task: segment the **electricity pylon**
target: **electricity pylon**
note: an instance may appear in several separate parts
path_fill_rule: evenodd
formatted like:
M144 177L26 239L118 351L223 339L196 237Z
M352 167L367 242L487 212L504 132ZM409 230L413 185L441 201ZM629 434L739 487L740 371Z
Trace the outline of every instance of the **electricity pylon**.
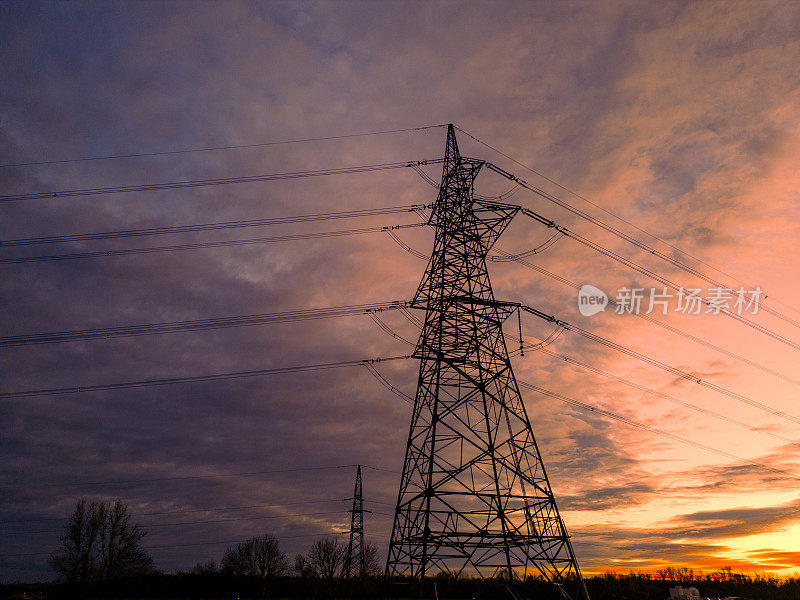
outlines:
M349 542L345 562L345 578L360 577L364 575L364 551L363 506L362 485L361 466L358 464L353 495L353 502L351 512L351 521Z
M567 599L588 599L567 532L560 515L511 366L501 325L519 306L494 299L486 264L488 252L520 208L474 197L474 181L484 162L460 156L452 124L448 130L442 180L429 222L435 229L434 249L411 307L425 311L425 321L413 357L420 360L419 376L387 563L386 576L408 576L420 579L436 573L518 579L537 574L557 585Z

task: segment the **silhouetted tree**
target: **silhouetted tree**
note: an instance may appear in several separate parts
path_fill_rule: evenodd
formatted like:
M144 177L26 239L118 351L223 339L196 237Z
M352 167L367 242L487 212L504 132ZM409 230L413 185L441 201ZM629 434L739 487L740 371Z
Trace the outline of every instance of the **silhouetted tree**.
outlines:
M370 576L381 572L381 568L378 562L378 555L377 548L372 544L365 542L362 549L361 564L348 565L349 556L345 548L345 555L341 570L343 575L347 576L348 572L350 577L355 578L361 578Z
M101 505L106 516L101 521L100 544L101 555L100 566L102 570L100 578L111 579L133 575L144 574L153 570L153 560L141 549L141 542L147 533L137 524L131 524L127 506L118 500L112 505Z
M346 555L346 547L337 540L332 538L326 538L315 541L306 556L298 555L295 560L295 570L299 576L329 580L333 580L341 575L341 571Z
M307 559L304 555L299 555L299 554L295 556L294 567L294 571L296 575L302 578L306 579L310 578L315 577L315 573Z
M50 556L49 562L60 580L70 582L83 582L143 574L153 571L153 562L140 545L146 534L139 525L131 524L127 506L118 500L113 504L79 499L62 535L60 552Z
M376 546L372 543L366 542L363 549L363 571L362 575L366 576L379 574L382 570L381 566L378 560L378 551Z
M261 537L256 537L239 544L234 548L228 548L222 560L222 567L224 571L237 575L258 577L262 579L269 579L286 574L288 570L288 564L285 553L280 550L278 541L274 536L266 535Z
M87 582L95 575L97 570L96 566L98 558L97 545L97 538L100 532L102 516L99 511L100 505L94 502L89 503L84 499L80 499L66 524L64 532L61 537L61 553L50 555L49 564L56 572L60 580L70 582Z
M285 553L280 550L278 541L274 536L267 535L260 537L255 537L239 544L234 548L228 548L221 562L223 571L234 575L256 577L261 580L261 598L266 597L268 589L273 579L288 572L288 564Z
M215 574L219 572L217 565L214 561L210 561L206 563L197 563L190 571L191 574L196 575L208 575Z

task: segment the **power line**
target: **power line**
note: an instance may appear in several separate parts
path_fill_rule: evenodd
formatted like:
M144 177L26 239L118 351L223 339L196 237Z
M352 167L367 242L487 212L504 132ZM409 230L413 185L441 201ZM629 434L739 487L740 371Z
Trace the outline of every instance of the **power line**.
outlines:
M237 477L246 477L273 474L315 471L342 469L348 469L358 466L355 464L334 465L309 467L296 467L258 471L200 475L192 475L138 479L95 481L49 483L33 483L0 485L0 489L25 488L47 488L97 486L150 483L161 483L171 481L182 481ZM362 465L362 467L378 470L389 470L376 467Z
M413 248L404 242L402 240L394 231L388 230L387 232L394 242L404 250L417 258L424 260L427 260L428 258L425 254L418 251Z
M132 517L152 516L195 513L200 512L231 511L258 508L276 508L307 504L347 501L349 498L332 498L328 499L316 500L277 504L271 503L263 503L239 506L215 507L163 511L135 512L131 513ZM60 516L58 517L47 517L28 519L17 519L0 521L0 525L38 522L47 521L66 521L68 516Z
M335 140L425 130L444 127L447 125L430 125L419 127L375 131L360 133L320 137L305 138L248 144L231 145L163 151L111 155L75 158L71 159L47 160L16 163L0 164L0 168L59 164L92 161L162 156L225 150L254 148L303 143Z
M503 252L487 255L487 260L494 262L504 262L519 261L520 259L529 257L544 252L555 244L559 239L565 235L562 231L558 231L540 245L529 250L513 255ZM387 231L395 242L400 247L410 254L422 260L428 260L429 256L422 252L415 249L404 242L392 231ZM427 221L423 224L428 225Z
M733 459L748 465L753 466L779 474L789 478L800 480L800 475L796 474L758 462L750 460L717 448L691 440L645 424L587 403L576 400L560 394L523 381L517 380L519 386L559 400L565 403L589 412L601 415L626 424L664 437ZM387 385L393 387L391 383L384 379ZM373 369L378 373L377 369Z
M608 232L669 264L717 287L728 289L723 284L688 265L642 242L622 231L573 206L557 197L546 192L537 187L532 185L497 166L487 162L487 168L531 191L543 198L588 221ZM763 310L794 326L800 327L800 322L777 311L767 306L761 306ZM581 243L599 251L600 246L575 233L560 227L558 229ZM632 268L636 264L605 248L603 254L621 262ZM535 219L549 226L556 226L552 221L544 220L537 215ZM524 208L522 212L530 216L533 211ZM648 275L662 281L653 272L649 271ZM642 272L643 266L635 269ZM677 285L669 282L671 288ZM726 312L730 316L737 316Z
M287 513L276 515L262 515L258 516L203 520L162 523L138 524L144 528L151 529L165 527L174 527L192 525L222 523L278 519L280 518L339 514L344 513L343 509L334 511L322 511L307 513ZM58 533L63 531L63 529L52 529L50 530L26 531L4 532L3 536L20 535L34 535Z
M411 212L415 212L429 207L429 205L406 205L391 207L322 213L306 215L243 220L186 225L112 231L81 234L69 234L23 238L0 241L0 247L6 247L41 244L109 239L182 233L237 228L242 228L294 223L384 215Z
M288 313L278 313L214 319L154 324L149 325L41 334L0 338L0 346L5 346L117 337L169 333L181 331L257 325L270 323L322 318L329 318L353 314L370 314L375 319L374 311L398 308L402 303L393 302L380 305L365 305L350 307L338 307L331 309L313 309L309 311L292 311ZM667 325L648 318L652 322L739 359L790 381L794 380L756 363ZM569 285L575 286L570 281L563 280ZM412 343L396 336L407 343ZM537 268L540 272L545 270ZM554 276L551 272L546 274Z
M657 281L673 291L678 292L683 288L665 277L599 244L594 242L583 236L565 228L529 209L520 207L522 213L547 226L553 228L583 245ZM719 308L718 312L743 324L800 352L800 343L725 308ZM796 322L790 318L770 310L771 314L777 314L784 320L800 326L800 322ZM711 302L705 298L701 298L706 306L712 306Z
M369 362L359 361L359 364L361 364L365 365L370 372L374 372L372 371L378 372L374 369L374 365L373 365ZM718 451L722 453L723 453L727 456L731 457L736 458L735 455L731 455L726 453L723 452L725 451ZM700 444L698 447L700 447L713 450L712 448ZM546 393L548 391L544 390L541 390L541 387L536 389L542 391L542 393ZM513 261L521 257L519 256L512 258ZM169 380L169 382L178 382L178 380ZM81 391L81 388L78 388L73 391ZM131 384L129 384L118 384L120 385L127 386ZM68 393L62 390L62 391L58 393ZM665 432L661 432L666 434L667 435L672 435ZM381 319L377 319L377 322L383 322L379 320ZM593 411L597 410L596 408L592 408ZM641 424L638 424L643 426L644 427L648 427ZM151 383L149 384L157 385L159 384L156 384ZM158 380L161 381L168 381L166 380ZM138 382L141 383L148 383L146 382ZM402 358L400 357L393 357L396 358ZM676 436L672 436L676 438L678 437ZM252 372L247 372L250 373L254 373ZM1 398L3 396L1 395L0 395ZM591 406L589 405L584 405L587 406ZM654 430L657 431L661 431L659 430ZM677 438L680 439L684 439L682 438ZM282 371L280 372L284 372L286 371ZM89 388L85 388L83 389L87 389ZM578 404L582 404L584 403L580 403ZM699 380L698 383L700 383ZM523 255L525 254L524 252ZM215 377L217 376L212 376ZM35 393L37 392L32 392ZM742 460L744 459L739 459ZM798 476L793 476L796 477Z
M795 440L732 418L722 414L685 401L619 376L568 356L547 349L548 342L553 336L552 332L546 339L541 342L534 344L523 342L522 346L526 349L542 352L552 357L576 367L595 373L612 380L626 385L638 390L696 411L730 423L751 431L769 436L785 442L795 443ZM561 333L567 330L558 327L556 331ZM520 341L512 335L508 335L509 339ZM521 355L521 350L511 354Z
M224 540L197 542L180 544L172 544L160 545L142 546L143 549L151 550L153 549L176 548L200 546L207 546L225 544L239 544L247 541L246 540ZM319 533L305 534L279 535L273 536L279 539L288 539L325 536L346 534L347 532L328 531ZM52 552L35 552L33 553L21 553L0 555L0 558L15 558L33 556L46 556L52 554Z
M514 158L495 147L481 140L460 128L455 127L460 131L475 141L497 153L521 167L585 202L646 235L652 239L660 242L683 255L692 259L733 280L742 285L747 285L745 282L661 238L640 227L578 193ZM796 312L800 311L773 297L772 300Z
M92 258L148 254L164 252L191 250L210 248L246 246L293 241L362 235L376 233L387 233L394 236L394 230L425 226L426 222L385 226L379 226L355 229L282 235L278 236L180 244L163 246L86 252L0 259L0 264L17 264Z
M519 259L526 258L545 251L555 244L560 239L564 236L564 232L558 231L540 245L527 251L512 255L505 255L505 253L492 255L487 256L488 260L494 262L503 262L518 261Z
M634 312L635 316L670 332L720 353L779 378L796 385L800 385L800 380L780 372L767 366L738 354L704 339L639 312ZM529 262L524 258L541 251L542 246L549 246L554 238L550 238L540 246L531 250L513 255L506 251L499 249L495 250L496 254L487 256L489 261L502 262L513 261L538 272L565 285L579 290L581 286L565 277L556 274L540 266ZM415 256L427 259L425 255L411 247L399 242L402 247ZM618 306L616 300L609 297L608 301L610 306L614 307Z
M616 261L661 283L677 293L683 287L645 267L612 251L573 232L568 232L568 236L582 244ZM743 316L722 307L719 313L735 320L800 352L800 343L770 329L752 321ZM785 321L797 325L798 323L788 317L776 313L767 307L761 306L764 311L778 316ZM703 299L703 303L707 306L712 306L707 299Z
M365 499L364 502L367 503L379 504L395 508L395 503L384 502L375 500ZM371 511L374 513L377 511ZM399 471L398 474L400 474Z
M374 310L368 313L370 317L377 326L389 336L410 346L414 347L416 344L408 340L397 333L380 318ZM407 305L402 305L399 309L403 308Z
M25 334L13 336L0 337L0 347L62 342L171 333L200 330L250 326L308 320L334 318L400 309L406 305L406 301L390 301L368 304L297 310L281 312L190 320L67 331Z
M796 385L800 385L800 380L784 374L758 362L754 361L720 346L640 312L634 312L633 315L661 328L741 362ZM579 290L581 286L575 282L549 271L538 265L531 263L523 259L517 258L513 260L524 266L572 288ZM613 307L619 306L616 300L609 297L609 305ZM496 250L500 255L511 256L508 252Z
M568 364L600 375L607 378L624 384L638 390L657 397L727 422L748 430L767 435L780 440L793 443L795 440L732 418L728 416L679 399L664 393L624 378L573 358L550 350L542 346L526 343L524 348L539 351Z
M496 196L487 196L475 193L474 198L482 200L504 200L514 195L520 188L520 186L515 184L508 190ZM416 166L412 168L420 177L424 181L433 188L438 189L440 184L432 178L422 169Z
M406 359L410 356L395 356L383 358L343 361L310 365L305 365L206 375L127 382L35 390L29 390L0 393L0 399L18 399L28 397L48 395L57 395L86 392L126 389L167 385L245 378L278 374L335 369L339 368L363 365L369 363Z
M304 171L210 179L121 186L112 186L101 188L80 189L44 192L37 192L8 195L0 195L0 202L8 202L52 198L81 197L108 194L132 192L141 192L185 188L283 180L332 175L362 173L405 168L421 165L442 163L444 159L425 159L418 161L409 161Z
M145 546L144 549L151 549L170 548L196 546L226 544L239 544L246 540L228 540L226 541L202 542L182 544L172 544L153 546ZM278 535L274 535L277 539L287 539L324 536L333 535L343 535L348 532L343 531L328 531L328 532L308 534Z
M550 397L589 412L601 415L640 429L689 445L730 458L748 465L779 474L788 478L800 480L800 475L761 463L749 460L723 450L673 434L664 430L656 428L601 408L568 397L522 381L517 381L519 386Z
M414 402L413 398L392 385L374 366L375 365L365 364L368 371L378 382L395 395L407 403L413 406Z
M684 380L696 383L711 390L768 413L793 422L800 425L800 418L776 409L736 392L715 384L641 353L603 337L524 305L520 305L520 309L549 322L559 325L568 331L572 331L585 338L607 347L645 363L656 367Z
M666 437L682 443L686 444L736 460L740 462L766 470L794 479L800 480L800 475L747 459L720 449L700 443L642 423L584 402L579 401L526 382L517 380L519 386L559 400L563 402L589 412L599 414L637 428Z
M397 475L403 474L399 471L385 468L381 467L377 467L365 464L361 464L362 468L376 471L389 473Z
M756 427L722 414L682 400L637 383L565 355L554 352L545 348L567 330L559 325L548 337L536 344L526 343L512 335L507 335L509 339L522 343L522 347L529 350L539 351L572 365L624 384L654 396L660 398L752 431L766 435L786 442L795 443L793 439ZM367 369L381 384L404 401L413 405L413 398L393 386L378 370L374 365L367 365ZM409 343L376 316L372 315L382 325L382 329L388 334ZM406 307L400 310L405 314L410 314ZM421 325L417 319L411 321L417 325Z

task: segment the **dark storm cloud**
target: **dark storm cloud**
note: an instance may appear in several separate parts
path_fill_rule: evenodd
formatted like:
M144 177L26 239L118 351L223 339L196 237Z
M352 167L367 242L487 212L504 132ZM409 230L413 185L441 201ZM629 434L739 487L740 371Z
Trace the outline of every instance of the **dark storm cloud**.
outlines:
M600 488L584 489L579 496L562 495L559 499L559 506L565 510L599 510L640 504L650 499L652 495L656 490L653 486L642 483L634 483L623 486L611 486Z
M787 568L793 568L800 560L800 553L796 552L791 552L768 550L761 550L748 553L750 557L761 562L766 565Z
M785 505L760 508L741 508L713 511L701 511L677 517L671 520L678 526L666 530L677 538L715 538L750 535L778 529L784 525L800 519L800 500Z
M673 488L676 493L701 497L710 493L726 493L744 488L757 489L791 490L796 489L796 478L790 475L797 471L798 457L798 448L796 444L790 443L779 446L772 452L754 458L752 463L736 463L724 465L707 465L695 470L696 482L689 484L678 484ZM771 471L760 466L764 465L772 469L780 469L783 473Z
M784 505L763 507L745 507L713 511L700 511L677 516L652 528L615 528L611 530L601 527L580 528L572 532L581 539L612 544L623 547L633 556L647 556L647 552L666 560L662 552L702 553L725 548L725 544L713 544L713 540L722 540L781 530L785 526L800 519L800 504L796 501Z

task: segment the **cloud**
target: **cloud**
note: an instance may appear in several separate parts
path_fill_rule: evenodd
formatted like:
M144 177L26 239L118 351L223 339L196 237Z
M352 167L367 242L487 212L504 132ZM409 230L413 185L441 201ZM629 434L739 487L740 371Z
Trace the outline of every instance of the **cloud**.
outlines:
M629 485L619 486L611 486L603 488L584 489L580 495L568 496L563 495L559 497L559 504L562 510L597 510L614 509L642 503L648 499L656 490L653 486L642 483L634 483Z
M700 511L675 517L671 521L677 526L666 530L677 538L710 538L737 537L774 531L789 523L800 519L800 500L785 505L757 508L746 508Z

